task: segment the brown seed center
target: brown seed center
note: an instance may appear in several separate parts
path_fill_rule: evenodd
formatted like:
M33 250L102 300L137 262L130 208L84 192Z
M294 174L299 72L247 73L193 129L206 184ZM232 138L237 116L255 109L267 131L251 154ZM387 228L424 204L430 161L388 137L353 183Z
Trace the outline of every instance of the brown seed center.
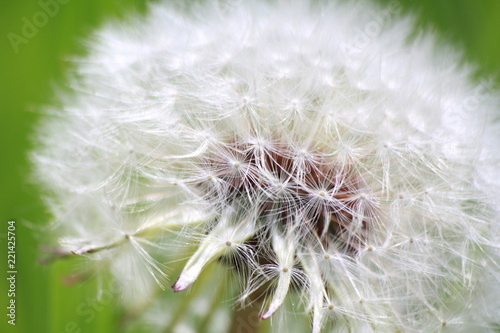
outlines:
M348 167L341 167L321 153L299 149L277 143L267 145L239 144L232 143L215 147L202 162L202 169L210 176L209 180L197 184L203 191L204 196L211 202L222 207L243 199L257 205L260 218L280 224L284 228L301 224L299 229L303 232L311 234L320 239L323 244L334 245L346 252L355 252L364 244L370 224L376 217L376 204L360 175Z

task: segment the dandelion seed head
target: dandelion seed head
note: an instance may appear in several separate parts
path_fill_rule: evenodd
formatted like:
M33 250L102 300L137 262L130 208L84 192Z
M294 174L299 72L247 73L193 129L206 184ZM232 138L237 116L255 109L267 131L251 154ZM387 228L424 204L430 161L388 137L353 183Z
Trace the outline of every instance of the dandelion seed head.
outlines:
M154 294L154 285L166 285L168 261L175 262L184 248L194 246L172 288L176 293L189 288L204 275L209 263L224 260L240 274L243 300L264 289L262 320L277 315L290 321L295 316L280 311L290 296L299 294L302 306L295 309L306 313L314 333L326 330L361 332L425 332L446 329L492 332L498 324L499 302L491 299L499 295L500 204L498 100L487 83L472 84L468 68L457 68L457 56L437 44L434 37L424 35L409 41L412 20L397 18L393 7L385 9L378 29L366 12L377 13L382 9L357 3L302 1L215 2L178 7L164 3L152 5L148 16L130 21L129 26L112 24L101 30L91 43L89 55L78 62L72 97L62 97L62 109L54 108L40 128L40 146L32 153L37 175L47 192L61 246L89 259L89 267L108 268L122 285L126 301L146 300Z

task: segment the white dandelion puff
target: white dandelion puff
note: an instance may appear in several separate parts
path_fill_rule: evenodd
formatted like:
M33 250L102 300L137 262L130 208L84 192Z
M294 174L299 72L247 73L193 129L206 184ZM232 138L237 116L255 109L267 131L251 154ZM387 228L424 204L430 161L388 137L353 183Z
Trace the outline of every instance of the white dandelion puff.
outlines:
M152 5L148 16L125 25L108 25L93 38L88 56L77 63L77 74L72 82L75 92L50 112L40 129L39 146L33 153L38 180L44 185L62 247L70 253L89 257L89 267L108 267L130 297L145 301L154 295L155 285L165 286L169 264L182 257L185 245L196 247L171 288L178 292L189 288L204 275L212 262L223 260L240 275L241 304L261 299L260 319L279 317L273 328L295 316L281 310L292 296L298 294L303 304L292 310L306 313L312 332L435 332L440 331L493 332L500 327L500 256L500 149L500 100L486 83L471 83L470 70L457 66L457 57L437 43L431 35L409 39L411 20L397 20L394 5L378 16L376 27L365 12L378 10L364 3L302 1L244 1L194 4L180 8L164 3Z

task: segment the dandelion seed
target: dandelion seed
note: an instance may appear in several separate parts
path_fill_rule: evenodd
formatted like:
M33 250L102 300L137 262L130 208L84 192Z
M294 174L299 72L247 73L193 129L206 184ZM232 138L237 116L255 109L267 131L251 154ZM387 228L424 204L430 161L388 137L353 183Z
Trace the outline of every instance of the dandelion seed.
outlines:
M240 275L242 300L261 300L260 319L281 316L272 324L275 331L293 331L296 315L281 310L289 298L298 294L303 302L292 309L310 320L310 331L389 332L428 332L444 329L467 332L493 332L498 328L500 285L500 210L498 97L485 93L471 112L466 99L479 90L468 78L469 70L456 68L457 59L428 36L408 41L410 20L391 21L361 39L354 37L372 22L364 13L378 10L359 3L305 1L240 1L185 5L189 10L166 4L153 5L144 22L131 22L131 27L111 25L101 31L91 45L89 56L79 64L73 98L63 99L64 107L51 113L40 128L40 147L33 153L38 177L46 188L60 242L69 253L89 257L89 267L108 267L123 287L126 300L147 302L154 294L155 284L164 285L167 266L180 258L184 245L195 247L171 288L176 292L186 290L205 277L212 263L222 261Z

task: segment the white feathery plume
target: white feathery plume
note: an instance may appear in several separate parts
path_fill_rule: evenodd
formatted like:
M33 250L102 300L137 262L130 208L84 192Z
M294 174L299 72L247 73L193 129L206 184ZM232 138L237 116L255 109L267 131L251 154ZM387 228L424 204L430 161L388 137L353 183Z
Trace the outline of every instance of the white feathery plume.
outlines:
M304 305L294 310L307 312L312 332L338 331L361 332L493 332L500 327L500 180L500 100L486 83L472 83L471 70L457 65L458 57L427 34L409 39L412 21L397 18L398 2L393 3L374 19L369 15L380 11L366 2L279 1L219 1L179 6L164 3L153 4L147 17L130 20L129 25L111 24L100 31L90 44L89 55L79 61L73 82L74 94L61 97L61 107L53 109L40 127L39 146L33 154L38 179L44 185L61 245L73 254L89 257L89 267L107 267L122 284L127 300L150 299L155 282L163 286L169 261L179 258L186 243L197 247L172 287L177 292L188 288L203 275L209 263L220 259L237 268L245 284L241 300L263 289L262 320L279 315L285 322L293 316L279 311L290 295L300 293Z

